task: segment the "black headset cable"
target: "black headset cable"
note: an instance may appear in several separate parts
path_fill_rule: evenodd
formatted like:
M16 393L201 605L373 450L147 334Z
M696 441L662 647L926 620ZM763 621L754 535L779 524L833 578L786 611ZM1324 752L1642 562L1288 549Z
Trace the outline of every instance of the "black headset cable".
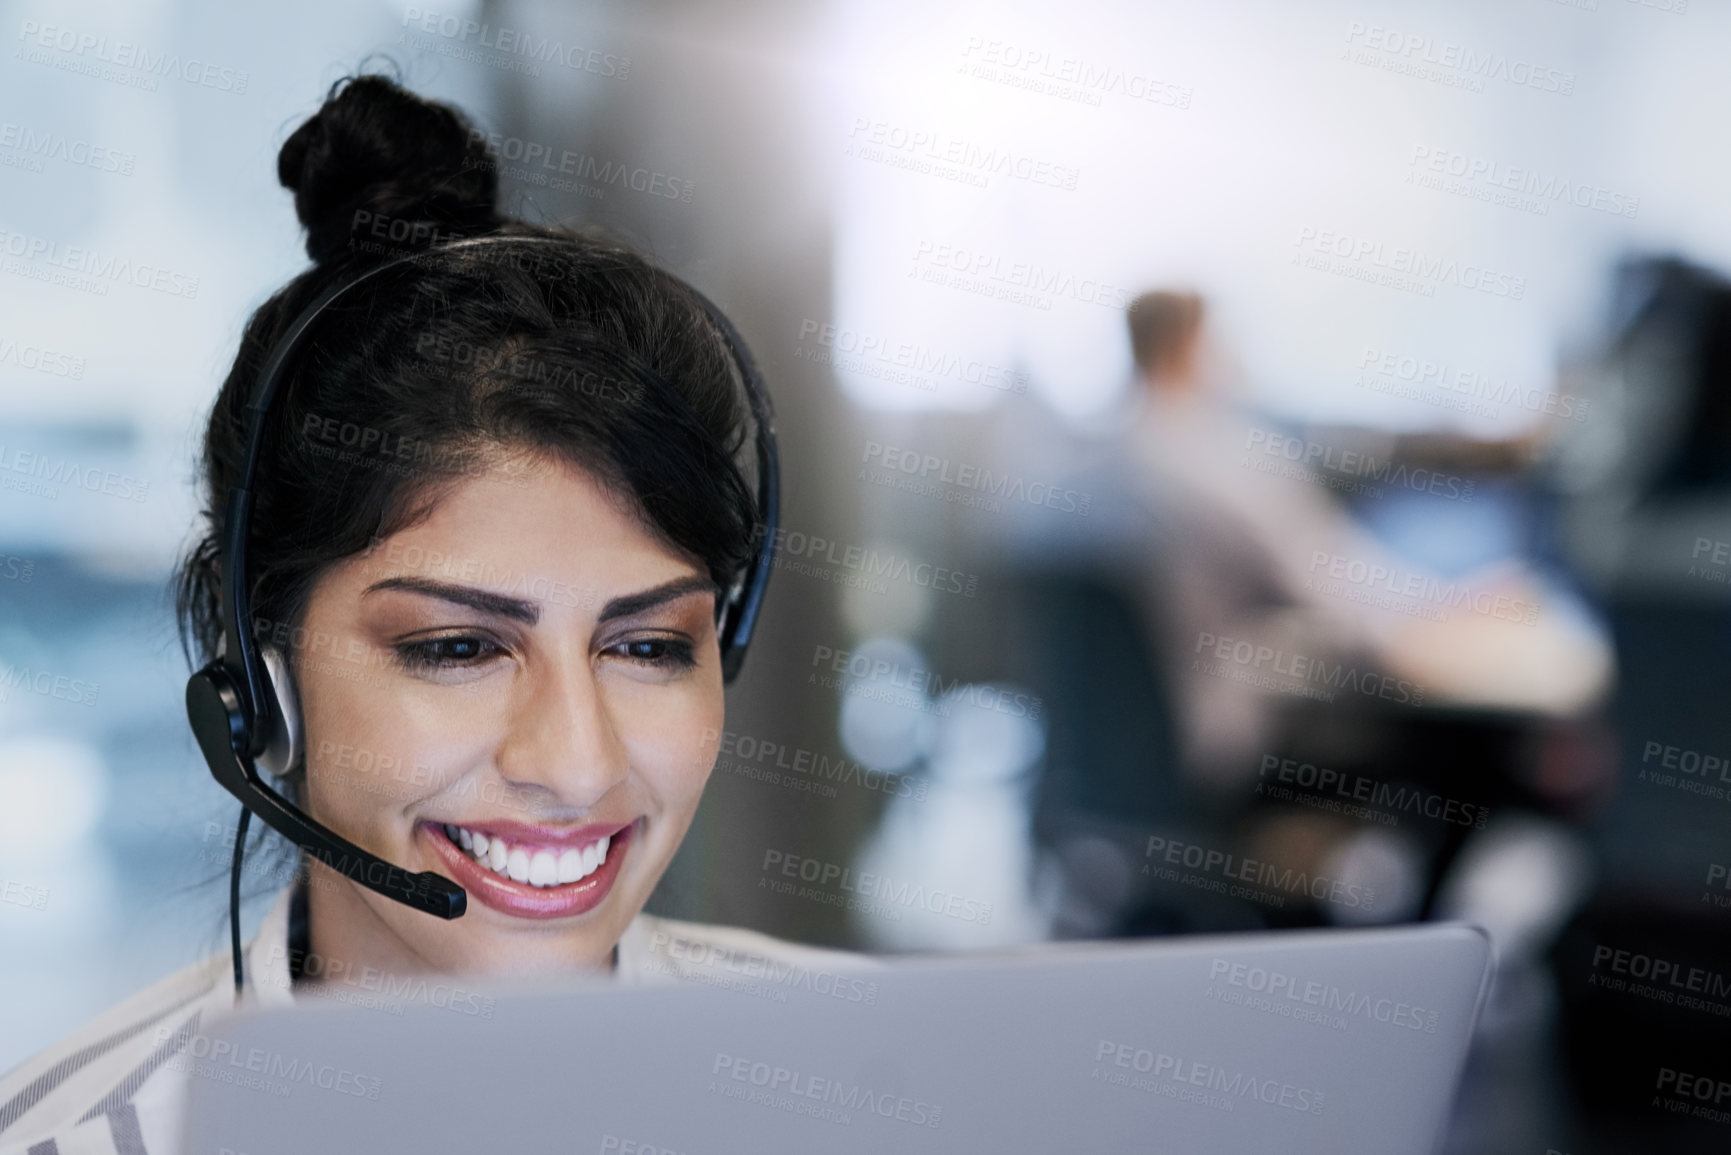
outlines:
M244 988L244 974L240 927L240 883L245 839L251 816L251 809L243 804L237 825L231 870L230 889L230 914L231 948L237 1006Z

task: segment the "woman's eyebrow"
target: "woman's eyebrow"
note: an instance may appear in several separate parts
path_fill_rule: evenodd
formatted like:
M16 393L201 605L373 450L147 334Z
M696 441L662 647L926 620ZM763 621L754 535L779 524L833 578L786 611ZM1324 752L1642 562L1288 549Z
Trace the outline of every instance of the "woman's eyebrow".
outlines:
M609 600L601 610L598 621L604 622L617 618L630 616L670 601L695 593L707 593L713 596L719 595L719 587L708 576L692 575L671 581L638 593L619 596Z
M532 626L539 622L540 610L538 603L493 593L472 587L441 582L430 579L410 576L401 576L383 579L368 586L363 595L382 590L401 590L468 607L484 613L500 616Z
M539 621L540 607L536 602L514 598L471 587L412 576L399 576L380 580L367 587L363 595L382 590L399 590L431 597L534 626ZM720 594L717 585L708 576L692 575L673 580L637 593L615 597L606 603L598 617L601 622L632 615L694 593Z

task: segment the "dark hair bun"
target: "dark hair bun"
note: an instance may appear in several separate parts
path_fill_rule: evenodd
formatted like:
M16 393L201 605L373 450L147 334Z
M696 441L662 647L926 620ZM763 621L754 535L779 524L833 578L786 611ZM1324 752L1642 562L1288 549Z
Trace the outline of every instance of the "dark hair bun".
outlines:
M297 215L308 232L306 250L315 263L355 256L385 257L497 228L497 167L492 152L463 114L451 106L414 95L386 77L369 75L339 81L320 110L292 133L278 155L278 176L282 185L294 192Z

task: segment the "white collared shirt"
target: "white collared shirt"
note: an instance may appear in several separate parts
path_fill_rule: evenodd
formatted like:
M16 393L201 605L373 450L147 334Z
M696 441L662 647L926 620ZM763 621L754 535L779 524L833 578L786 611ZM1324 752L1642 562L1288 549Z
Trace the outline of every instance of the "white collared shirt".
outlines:
M188 1041L237 1008L230 953L224 949L117 1004L67 1038L28 1059L0 1077L0 1155L164 1155L177 1149L186 1090ZM666 919L639 912L619 940L613 981L631 985L696 982L739 989L812 983L814 977L842 975L879 966L866 956L791 943L749 930ZM290 972L289 923L293 886L283 889L244 953L245 984L240 1006L293 1006L297 1000ZM385 976L369 971L301 990L300 1000L311 995L351 1003L398 1001ZM432 979L450 997L478 997Z

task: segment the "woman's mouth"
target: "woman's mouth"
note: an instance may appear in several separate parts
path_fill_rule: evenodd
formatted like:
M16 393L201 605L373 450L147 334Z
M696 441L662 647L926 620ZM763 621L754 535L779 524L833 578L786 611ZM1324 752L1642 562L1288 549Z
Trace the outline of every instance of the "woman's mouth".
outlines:
M513 916L542 919L577 915L597 907L610 891L632 839L636 824L595 825L567 832L507 823L467 827L452 823L421 822L417 828L457 882L482 903Z
M530 843L513 843L496 833L491 839L486 833L444 823L444 832L477 862L488 867L495 873L540 889L578 881L592 873L606 858L610 843L608 835L581 848L540 847Z

